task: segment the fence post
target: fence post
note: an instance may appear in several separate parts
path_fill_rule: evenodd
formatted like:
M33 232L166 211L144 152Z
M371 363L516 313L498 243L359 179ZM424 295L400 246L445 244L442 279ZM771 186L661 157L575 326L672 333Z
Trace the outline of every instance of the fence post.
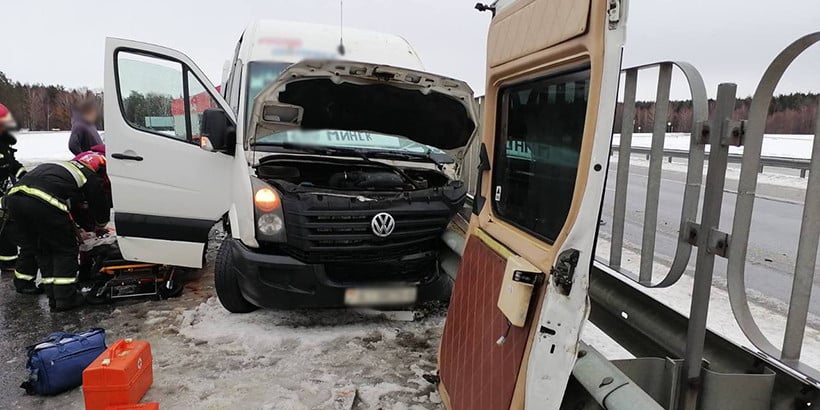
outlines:
M710 151L704 195L701 224L698 230L696 243L698 248L687 334L687 340L684 361L685 386L682 386L682 409L696 409L700 385L700 378L710 297L712 286L715 254L714 249L722 245L715 239L720 223L721 212L726 169L728 164L729 140L733 127L730 121L736 99L736 84L724 83L718 86L717 101L714 115L708 128ZM723 243L721 248L725 249L727 244Z

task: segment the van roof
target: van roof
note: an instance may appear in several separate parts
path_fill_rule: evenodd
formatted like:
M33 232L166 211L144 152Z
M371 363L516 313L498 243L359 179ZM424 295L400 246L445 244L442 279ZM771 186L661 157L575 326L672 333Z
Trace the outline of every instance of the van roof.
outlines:
M340 59L385 64L401 67L423 70L422 63L410 44L402 36L344 27L343 31L345 51L345 55L340 55L338 51L340 32L339 26L288 21L268 20L259 20L250 24L243 35L243 46L247 51L243 57L249 61L273 61L293 63L306 59Z

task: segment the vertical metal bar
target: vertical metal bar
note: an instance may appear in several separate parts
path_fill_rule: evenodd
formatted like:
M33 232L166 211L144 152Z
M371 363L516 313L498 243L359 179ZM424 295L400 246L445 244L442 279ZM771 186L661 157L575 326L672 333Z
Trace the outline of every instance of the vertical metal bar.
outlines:
M818 249L820 242L820 175L820 116L820 110L818 110L812 157L804 206L790 301L781 358L785 362L795 365L799 362L802 348L809 306L815 273Z
M700 376L713 275L715 255L709 251L709 233L719 228L729 148L728 149L729 121L734 110L737 85L729 83L719 84L715 112L711 125L709 137L710 150L704 197L702 217L697 239L698 248L688 326L686 350L684 360L686 378L683 399L683 408L696 409L698 390L698 381Z
M634 124L638 69L631 69L626 72L621 133L618 150L618 160L613 211L613 219L609 265L616 269L620 269L622 256L627 194L631 153L632 137Z
M644 217L640 264L639 282L647 285L651 284L654 256L660 188L662 168L664 139L665 139L669 106L669 99L672 70L672 63L664 63L659 66L659 72L656 101L655 105L653 133L650 153L651 153L648 176L646 199L644 210Z

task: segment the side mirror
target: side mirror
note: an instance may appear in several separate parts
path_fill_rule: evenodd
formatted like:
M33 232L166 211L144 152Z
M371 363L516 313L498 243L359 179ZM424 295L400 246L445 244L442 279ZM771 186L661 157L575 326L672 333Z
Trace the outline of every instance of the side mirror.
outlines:
M221 152L233 155L235 149L236 139L236 128L224 110L216 108L211 108L205 110L202 114L200 124L200 135L201 133L200 145L202 149L210 151Z

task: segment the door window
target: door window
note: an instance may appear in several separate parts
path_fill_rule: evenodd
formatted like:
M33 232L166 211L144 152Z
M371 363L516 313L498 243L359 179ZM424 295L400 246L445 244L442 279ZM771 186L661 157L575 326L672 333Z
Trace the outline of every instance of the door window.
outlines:
M201 114L207 109L218 107L216 101L197 78L180 62L157 56L126 51L118 51L116 60L117 84L122 113L127 123L137 129L182 141L199 144Z
M502 88L499 93L497 138L493 166L493 207L497 216L551 243L557 238L566 220L573 197L589 93L589 69L576 72L543 78L525 83Z

